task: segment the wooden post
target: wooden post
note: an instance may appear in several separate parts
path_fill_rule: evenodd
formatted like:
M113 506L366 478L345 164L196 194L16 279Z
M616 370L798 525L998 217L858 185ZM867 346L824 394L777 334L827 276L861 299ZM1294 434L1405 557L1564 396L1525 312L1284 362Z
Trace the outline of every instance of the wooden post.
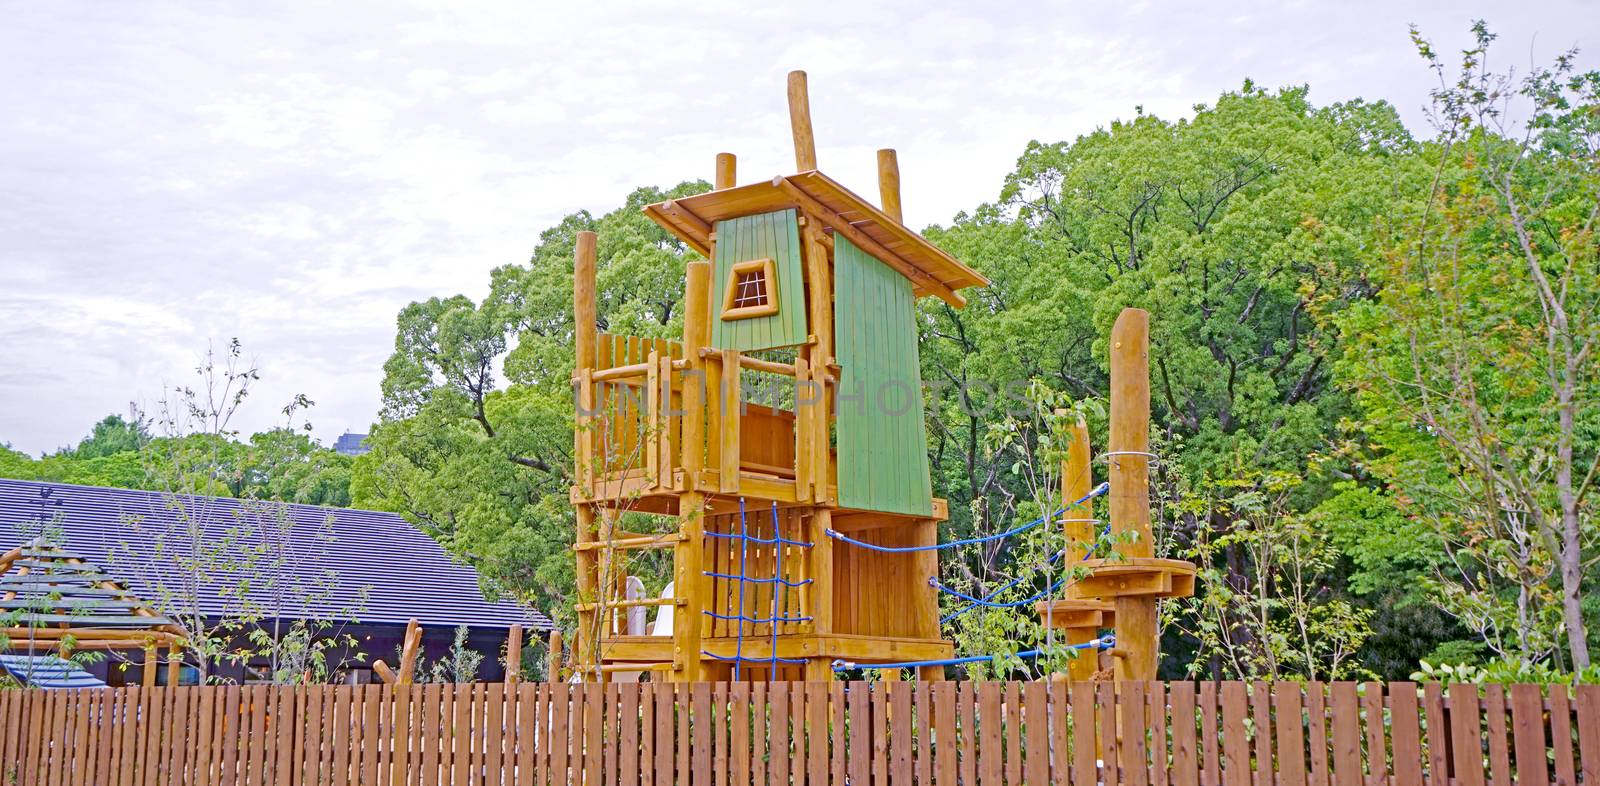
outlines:
M687 488L692 490L698 487L700 473L705 463L705 446L706 402L713 393L708 388L705 364L699 351L708 344L709 336L710 291L712 271L710 263L705 260L688 263L685 302L685 320L683 350L691 372L685 377L683 405L684 415L681 443L682 454L680 461L687 477Z
M578 600L577 623L574 645L574 664L585 679L595 673L587 670L599 664L594 657L598 644L595 640L598 632L598 594L596 590L596 555L592 549L577 550L577 574L576 579ZM575 511L577 532L576 541L579 545L595 540L594 523L594 505L579 502Z
M810 587L812 603L810 611L814 633L820 636L831 634L834 629L834 596L833 539L825 534L832 527L831 508L818 507L813 510L807 538L813 545L809 552L812 583ZM808 658L805 670L805 680L810 681L831 681L833 677L830 657Z
M403 642L397 682L398 685L409 685L413 682L417 657L421 642L422 632L419 621L413 618L408 621Z
M805 71L798 70L789 72L787 80L787 92L797 172L804 172L817 169L816 153L809 104L807 77Z
M676 595L685 602L674 610L673 655L676 667L672 673L674 681L691 682L701 681L703 672L701 657L702 618L707 599L698 591L702 584L702 569L704 546L704 512L706 501L704 493L690 491L679 496L679 531L683 539L674 547L674 583Z
M896 151L892 149L879 149L877 153L877 162L881 204L883 211L896 221L903 224L901 201L900 176Z
M180 644L176 641L169 642L167 666L167 686L176 688L180 683L182 661L180 651Z
M522 652L523 627L519 624L513 624L509 630L507 644L505 678L506 684L515 684L520 681Z
M591 231L579 231L576 238L574 277L574 308L576 364L577 369L594 369L597 359L596 352L597 340L596 283L597 235Z
M1111 530L1114 536L1132 536L1131 543L1118 539L1116 550L1127 557L1146 558L1153 556L1148 487L1148 437L1150 413L1148 354L1148 313L1142 309L1123 309L1112 328L1110 347L1110 424L1109 457ZM1119 680L1155 680L1158 663L1157 599L1152 596L1118 596L1115 600L1116 644L1115 677Z
M549 631L547 642L547 650L546 682L558 682L562 680L563 645L563 633L558 627Z
M1092 501L1073 505L1090 492L1092 484L1091 453L1088 428L1084 418L1080 414L1070 430L1072 441L1068 447L1068 454L1063 463L1061 483L1064 509L1064 541L1066 552L1063 556L1064 568L1069 570L1079 562L1093 545L1095 529ZM1078 650L1078 656L1068 665L1068 676L1074 681L1088 681L1097 669L1096 651ZM1064 629L1068 645L1084 644L1095 638L1098 632L1096 628L1068 627Z
M829 419L827 381L831 374L830 365L834 360L831 263L829 247L821 227L816 221L808 221L803 231L807 282L810 331L815 338L809 350L809 365L817 388L810 397L813 415L810 419L812 447L809 453L812 463L810 478L815 485L810 498L820 503L828 503L830 470Z
M731 153L723 152L716 155L715 182L715 190L722 190L736 187L736 156Z
M144 657L141 681L141 686L148 689L157 686L157 672L159 657L158 650L153 644L144 648Z
M591 384L588 379L597 364L596 279L597 235L590 231L581 231L576 236L574 266L574 317L575 375L580 386L578 398L582 409L585 401L593 407ZM597 645L599 596L597 578L597 553L593 550L578 550L576 554L576 582L580 604L590 604L578 610L574 662L581 668L598 665L592 662ZM594 521L595 511L592 505L580 502L575 511L575 542L581 544L595 540ZM581 462L588 460L604 465L606 456L596 459L583 447L596 441L593 433L581 428L576 430L575 454ZM579 466L576 474L580 479L590 477L595 467ZM585 416L580 411L580 422Z

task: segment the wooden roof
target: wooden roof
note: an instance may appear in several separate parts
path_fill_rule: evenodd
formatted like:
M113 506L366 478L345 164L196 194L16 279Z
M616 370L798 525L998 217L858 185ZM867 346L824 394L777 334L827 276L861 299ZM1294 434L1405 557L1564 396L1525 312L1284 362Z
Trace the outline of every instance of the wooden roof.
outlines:
M138 648L156 640L171 640L179 630L169 618L161 615L110 576L79 555L38 540L0 554L0 630L12 648L37 647L52 648L59 645L61 635L72 634L82 646L98 648Z
M987 286L988 279L821 172L813 171L649 205L644 209L649 217L700 252L709 255L710 238L714 222L747 215L797 207L910 279L916 296L935 295L960 308L966 302L958 290L972 286Z

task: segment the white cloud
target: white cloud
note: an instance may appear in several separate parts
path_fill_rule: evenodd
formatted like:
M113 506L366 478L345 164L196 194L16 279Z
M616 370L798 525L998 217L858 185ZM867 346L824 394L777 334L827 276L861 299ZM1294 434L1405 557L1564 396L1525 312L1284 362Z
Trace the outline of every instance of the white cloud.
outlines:
M1224 9L1187 3L819 3L806 10L725 0L687 5L365 2L258 6L162 2L9 4L0 36L7 112L0 116L0 437L34 453L74 441L100 416L159 396L162 381L181 381L205 346L239 336L262 363L265 378L244 428L274 426L287 396L302 391L320 403L313 416L324 439L372 420L396 312L411 300L454 293L485 294L489 268L526 259L541 230L572 210L610 210L635 186L710 176L715 152L735 151L745 181L792 170L782 80L790 67L808 69L822 166L861 193L873 194L873 149L898 147L911 223L940 222L993 196L1027 141L1070 139L1135 110L1179 116L1249 77L1267 86L1308 83L1321 104L1355 96L1392 100L1417 127L1430 79L1407 41L1406 23L1418 21L1446 52L1460 47L1472 18L1488 17L1513 63L1544 58L1577 43L1600 48L1600 23L1585 2L1323 3L1248 0Z

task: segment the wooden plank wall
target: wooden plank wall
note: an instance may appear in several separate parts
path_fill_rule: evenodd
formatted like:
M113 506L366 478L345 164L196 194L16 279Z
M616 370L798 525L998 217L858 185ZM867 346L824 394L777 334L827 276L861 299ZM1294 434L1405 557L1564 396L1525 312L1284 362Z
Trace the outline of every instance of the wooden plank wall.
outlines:
M426 685L395 689L384 686L135 688L0 692L0 784L369 784L590 784L610 786L964 785L1057 784L1140 786L1420 786L1600 783L1600 688L1487 687L1368 683L1123 683L780 683Z
M742 616L750 619L801 618L813 616L811 602L811 549L788 544L762 543L723 538L706 538L703 564L706 570L720 575L711 578L708 610L722 617ZM776 536L799 543L808 542L811 509L788 507L776 509L756 504L745 510L745 533L753 539L774 540ZM735 637L740 629L739 621L706 615L701 635L708 638ZM738 512L705 516L705 531L723 534L739 534L740 518ZM745 639L766 639L772 635L772 624L744 622L742 628ZM803 621L778 622L779 635L810 632L814 627ZM744 575L753 581L742 582L728 577L741 575L741 562ZM781 578L790 585L781 586L769 579Z
M835 238L835 351L841 370L835 401L837 423L839 503L843 508L931 516L932 497L914 302L910 281L837 234Z
M715 348L748 351L800 345L806 342L808 333L805 292L797 212L791 209L718 221L715 226L716 240L713 250L710 345ZM736 263L770 257L774 263L776 280L768 285L775 288L779 310L770 316L731 320L720 319L725 293L733 267Z

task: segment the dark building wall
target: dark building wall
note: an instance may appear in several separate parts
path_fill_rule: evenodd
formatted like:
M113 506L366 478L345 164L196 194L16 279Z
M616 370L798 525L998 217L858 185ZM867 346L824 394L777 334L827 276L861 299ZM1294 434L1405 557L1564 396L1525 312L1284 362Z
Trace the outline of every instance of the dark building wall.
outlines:
M372 661L381 659L394 668L398 667L398 652L404 636L405 626L397 624L361 624L332 629L326 635L350 636L355 639L354 647L336 647L326 651L326 662L340 675L336 681L364 684L380 681L371 671ZM467 647L484 656L476 676L477 681L499 681L504 679L504 650L509 630L492 628L469 628ZM113 685L139 685L142 679L144 656L140 650L109 653L104 661L88 666L89 672ZM242 663L228 657L212 665L210 674L222 682L240 684L259 681L262 675L270 674L270 660L260 655ZM421 651L427 665L447 657L454 640L455 628L433 626L424 628ZM159 684L166 684L165 651L157 673ZM182 681L189 682L198 679L198 670L188 666ZM248 647L248 643L241 640L235 646ZM418 673L419 680L426 678L426 674ZM529 642L525 634L525 648Z

